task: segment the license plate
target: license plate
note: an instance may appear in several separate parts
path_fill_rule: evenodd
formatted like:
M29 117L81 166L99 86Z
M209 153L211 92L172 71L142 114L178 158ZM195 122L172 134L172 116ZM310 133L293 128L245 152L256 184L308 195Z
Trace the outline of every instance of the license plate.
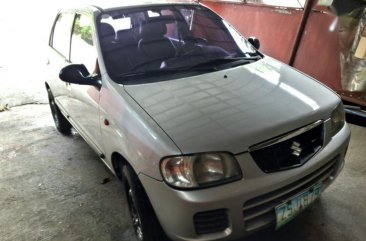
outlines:
M276 217L276 229L278 229L289 222L291 220L298 214L306 208L320 196L321 192L321 184L316 184L310 188L294 196L287 201L275 207Z

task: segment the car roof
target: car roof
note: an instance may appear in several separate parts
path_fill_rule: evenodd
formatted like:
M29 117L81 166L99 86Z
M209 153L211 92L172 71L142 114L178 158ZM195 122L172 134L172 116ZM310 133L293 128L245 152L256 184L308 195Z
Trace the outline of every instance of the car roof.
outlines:
M116 9L120 9L134 7L144 6L163 5L187 4L192 4L197 5L199 4L198 0L138 0L130 1L112 0L108 1L98 0L91 0L93 1L88 0L86 5L85 3L84 5L80 2L76 5L78 6L72 9L74 9L93 10L91 9L102 11L106 11ZM69 8L70 10L70 5Z
M159 4L181 4L194 3L198 3L198 1L192 0L135 0L133 1L105 1L101 2L101 5L97 6L102 9L118 8L129 7L142 6Z

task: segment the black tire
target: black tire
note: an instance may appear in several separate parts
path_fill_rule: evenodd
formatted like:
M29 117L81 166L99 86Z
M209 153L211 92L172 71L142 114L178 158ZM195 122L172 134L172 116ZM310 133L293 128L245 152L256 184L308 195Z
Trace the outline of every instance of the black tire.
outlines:
M61 134L66 135L70 135L72 126L69 122L61 112L59 108L56 104L52 93L50 89L48 88L47 88L49 103L52 115L56 128Z
M137 240L142 241L161 241L168 240L165 235L157 219L150 202L144 190L142 185L137 176L133 170L129 165L125 165L122 170L122 179L124 184L126 197L127 200L133 228L136 234Z

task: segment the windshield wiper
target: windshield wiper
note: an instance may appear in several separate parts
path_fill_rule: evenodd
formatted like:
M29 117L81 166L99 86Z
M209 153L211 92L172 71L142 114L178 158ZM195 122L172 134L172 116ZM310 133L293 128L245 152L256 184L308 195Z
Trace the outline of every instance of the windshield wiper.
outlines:
M131 72L118 75L117 75L113 77L121 78L140 77L144 77L144 76L148 77L152 77L165 75L174 74L179 74L189 72L205 72L216 71L217 69L212 67L202 68L193 68L195 69L188 67L190 68L169 68L153 70L149 70L136 72Z
M224 67L228 64L232 67L253 62L262 58L259 56L255 56L251 57L231 57L212 59L208 61L204 62L191 66L176 68L167 68L151 70L140 71L134 72L129 72L112 76L118 78L128 79L132 77L153 77L172 74L180 74L190 72L209 72L216 71L220 70L219 66Z
M218 70L218 67L226 67L227 64L229 64L228 68L229 67L233 67L249 63L256 61L262 58L258 54L257 56L245 57L232 57L218 58L212 59L208 61L197 64L190 67L188 68L193 69L200 68L204 67L209 66Z

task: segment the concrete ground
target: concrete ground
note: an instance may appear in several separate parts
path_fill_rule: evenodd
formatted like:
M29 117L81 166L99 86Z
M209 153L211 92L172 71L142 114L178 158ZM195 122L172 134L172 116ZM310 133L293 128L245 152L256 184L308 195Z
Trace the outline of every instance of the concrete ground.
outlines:
M129 220L128 212L121 184L109 171L79 135L65 137L56 132L48 106L43 104L12 107L9 111L0 112L0 202L0 241L35 240L63 240L67 241L80 240L135 240ZM366 241L366 209L364 205L366 198L366 128L352 126L352 138L345 168L333 185L323 193L323 197L292 222L277 232L271 231L262 232L248 238L249 241L291 240L362 241ZM110 182L102 185L102 179L112 177Z
M4 241L53 240L133 240L133 232L130 226L126 204L121 184L109 171L79 135L71 137L64 137L55 130L48 105L26 105L12 108L8 111L0 112L0 176L0 240ZM109 183L101 184L104 178L113 177Z

